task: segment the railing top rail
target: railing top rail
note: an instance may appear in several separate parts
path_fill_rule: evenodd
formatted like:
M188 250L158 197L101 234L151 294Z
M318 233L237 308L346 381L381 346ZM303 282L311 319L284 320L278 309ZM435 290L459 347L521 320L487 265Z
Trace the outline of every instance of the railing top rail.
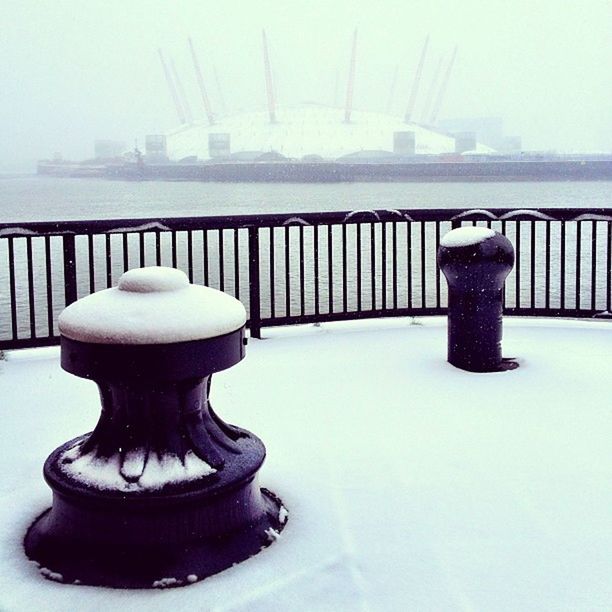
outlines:
M236 229L252 227L275 227L289 225L317 225L346 224L368 222L490 220L523 220L572 221L591 220L612 221L612 208L552 208L524 209L506 208L484 209L449 208L392 210L388 209L344 211L203 216L123 219L102 219L51 221L28 221L0 222L0 237L106 233L138 233L154 231L183 231L201 229Z

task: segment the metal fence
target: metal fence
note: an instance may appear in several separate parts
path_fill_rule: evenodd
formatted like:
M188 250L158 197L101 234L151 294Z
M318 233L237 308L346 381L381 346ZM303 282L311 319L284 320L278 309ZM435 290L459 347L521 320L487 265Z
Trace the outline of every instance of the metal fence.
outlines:
M242 300L247 309L252 336L259 336L261 327L374 317L444 314L446 310L446 285L435 262L439 241L446 231L464 224L484 225L505 233L515 247L516 263L505 287L505 314L515 315L584 317L609 316L612 311L612 214L606 209L474 210L432 209L424 210L393 210L151 219L16 223L0 223L0 350L58 343L57 315L69 303L92 292L115 285L124 270L145 265L167 265L185 270L191 281L220 289Z

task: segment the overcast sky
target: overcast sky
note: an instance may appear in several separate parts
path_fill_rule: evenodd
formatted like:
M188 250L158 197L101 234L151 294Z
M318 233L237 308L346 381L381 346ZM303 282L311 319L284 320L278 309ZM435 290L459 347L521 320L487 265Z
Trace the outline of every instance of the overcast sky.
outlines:
M159 46L175 62L196 116L203 116L187 44L188 35L194 40L216 114L223 114L222 98L214 75L215 69L228 113L266 108L260 29L266 28L280 106L307 101L333 104L338 79L338 104L344 100L353 30L359 28L354 109L386 110L395 66L399 67L392 112L403 115L425 35L431 35L416 119L440 56L447 62L455 43L459 50L439 118L502 116L507 135L522 135L525 149L612 150L612 1L602 0L381 0L366 2L343 0L274 1L220 0L3 0L0 42L0 165L46 157L59 150L68 158L91 157L95 138L121 139L133 145L134 139L171 129L178 123L156 51Z

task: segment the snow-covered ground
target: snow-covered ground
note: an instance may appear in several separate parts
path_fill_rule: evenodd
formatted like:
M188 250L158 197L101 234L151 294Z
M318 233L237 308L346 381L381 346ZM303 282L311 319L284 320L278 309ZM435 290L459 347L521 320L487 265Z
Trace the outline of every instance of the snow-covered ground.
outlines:
M222 610L372 610L483 611L608 610L612 608L612 392L612 324L595 322L505 320L504 355L519 358L519 370L485 375L462 372L446 363L446 325L443 319L426 319L413 326L408 319L264 330L267 339L250 341L245 361L213 378L213 404L222 417L250 429L264 440L269 451L260 482L280 495L291 514L279 541L249 561L197 584L179 589L124 591L58 584L44 579L22 553L21 541L28 524L52 501L41 474L44 458L59 444L92 428L99 414L96 385L61 371L56 348L13 352L0 365L1 428L0 433L0 607L3 612Z

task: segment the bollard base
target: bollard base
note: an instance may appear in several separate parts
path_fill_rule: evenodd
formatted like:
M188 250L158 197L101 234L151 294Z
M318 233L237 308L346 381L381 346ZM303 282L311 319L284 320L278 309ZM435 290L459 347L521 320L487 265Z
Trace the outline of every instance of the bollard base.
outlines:
M513 370L518 368L520 364L515 358L503 358L499 366L499 371L508 371Z
M217 573L256 554L274 542L284 527L288 513L277 496L258 485L257 473L265 457L265 449L259 438L244 430L239 430L234 457L219 471L198 480L167 485L163 489L134 491L104 490L79 482L62 471L62 458L64 451L88 436L77 438L56 449L45 462L44 476L53 491L53 506L37 518L27 531L24 541L25 555L38 564L43 577L63 583L122 588L162 588L188 585Z
M86 537L82 541L74 531L67 538L65 534L54 533L52 512L56 509L56 505L39 516L27 532L24 543L27 556L39 566L41 574L48 579L67 584L97 586L128 589L169 588L189 585L222 571L255 555L270 545L278 538L286 523L286 512L279 498L265 488L254 492L255 497L259 497L263 512L258 518L238 530L216 537L195 538L190 542L169 542L136 546L123 544L107 533L104 542L93 542Z
M510 371L519 368L519 362L514 358L502 358L501 360L494 363L483 363L478 360L466 360L464 355L460 360L453 357L448 357L448 362L455 367L462 370L477 373L490 373Z

